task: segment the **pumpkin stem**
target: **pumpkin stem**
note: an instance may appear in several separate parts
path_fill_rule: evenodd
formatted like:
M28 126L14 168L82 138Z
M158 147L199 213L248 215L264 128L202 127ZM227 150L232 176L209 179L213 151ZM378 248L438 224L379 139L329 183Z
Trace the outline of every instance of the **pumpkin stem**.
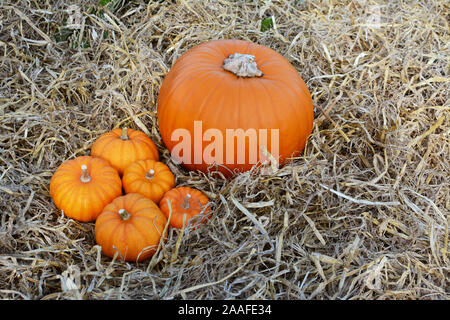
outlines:
M120 138L123 140L128 140L129 138L127 134L127 129L128 129L127 127L123 127L122 129Z
M191 197L190 193L189 195L188 193L184 199L183 203L180 205L182 209L188 209L190 208L190 204L189 201Z
M155 171L152 169L151 169L146 173L145 178L146 178L150 180L154 178Z
M125 209L120 209L118 212L122 219L123 221L124 219L124 221L129 219L131 215L130 215L129 211L128 213Z
M81 167L82 173L81 178L80 176L80 181L84 183L87 183L91 181L91 176L90 178L87 166L83 164Z
M234 74L239 77L260 77L264 74L259 70L255 61L254 62L255 56L246 54L234 53L236 54L230 54L228 58L224 60L223 68L228 71L232 72Z

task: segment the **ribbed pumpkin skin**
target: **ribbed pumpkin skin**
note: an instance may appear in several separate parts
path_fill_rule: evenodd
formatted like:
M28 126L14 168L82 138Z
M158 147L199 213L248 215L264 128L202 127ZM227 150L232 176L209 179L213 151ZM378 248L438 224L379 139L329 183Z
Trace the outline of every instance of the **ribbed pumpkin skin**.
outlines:
M122 179L124 189L126 193L138 193L143 195L158 204L166 191L172 189L175 185L175 177L167 166L161 162L153 160L140 160L129 165L125 170ZM150 170L154 170L153 177L150 179L146 177Z
M110 166L108 162L102 159L88 156L81 156L72 160L68 160L59 166L52 177L50 183L50 194L57 208L64 211L64 214L69 217L82 222L86 222L95 220L105 206L115 198L122 194L122 183L117 170ZM81 165L86 165L88 169L91 180L85 183L80 180L82 174Z
M173 227L181 229L183 225L183 218L186 214L185 225L193 217L201 213L203 209L207 206L209 200L207 196L198 190L187 187L177 187L166 192L160 202L160 208L168 220L170 212L167 200L171 202L172 214L169 224ZM188 193L191 197L189 200L189 208L187 209L183 208L182 205ZM209 207L202 213L206 217L200 221L205 224L207 216L209 217L211 211Z
M113 257L116 252L115 247L119 250L119 254L118 258L127 261L142 261L147 259L155 253L159 243L167 221L165 216L153 201L139 194L131 193L124 196L118 197L105 207L103 211L98 217L95 223L95 235L97 244L101 246L104 254L109 257ZM129 220L123 220L119 213L119 209L125 209L130 215Z
M117 169L121 176L128 165L138 160L149 159L159 160L159 156L157 148L153 141L142 131L131 129L127 129L128 140L122 140L121 137L122 130L118 128L104 134L96 140L92 146L91 151L91 156L102 158L109 161L112 166Z
M180 128L187 129L191 134L192 155L191 164L184 164L188 169L206 171L208 166L203 160L201 164L194 164L194 120L202 121L203 134L209 128L219 129L223 135L224 165L231 170L246 171L252 167L248 160L248 153L244 164L237 164L237 145L234 146L234 164L225 163L225 154L233 149L226 151L226 129L252 129L279 129L279 146L280 164L288 157L299 154L304 148L307 139L312 131L314 114L311 96L302 78L293 66L282 55L267 47L242 40L216 40L201 44L189 50L178 59L164 79L158 98L158 118L161 135L166 146L170 152L179 141L171 141L171 135L174 130ZM239 77L222 68L225 58L236 53L254 55L258 68L263 72L263 76L251 78ZM267 136L267 149L271 151L270 134ZM204 140L201 151L211 142ZM219 168L221 172L227 173L228 170ZM248 141L245 147L248 152ZM262 159L258 155L258 161Z

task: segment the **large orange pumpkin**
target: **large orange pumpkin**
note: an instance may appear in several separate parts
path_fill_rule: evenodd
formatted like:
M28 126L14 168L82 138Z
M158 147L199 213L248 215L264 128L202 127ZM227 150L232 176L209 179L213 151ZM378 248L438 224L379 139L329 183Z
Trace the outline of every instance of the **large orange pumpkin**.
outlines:
M178 59L164 79L158 98L158 119L161 136L172 157L185 165L188 169L206 171L210 163L223 164L217 168L228 176L231 170L244 171L251 169L252 165L265 159L260 151L263 144L273 156L279 155L278 160L282 165L288 157L298 155L304 148L307 138L311 134L313 125L313 108L311 96L303 80L295 68L281 55L268 47L241 40L216 40L201 44L189 50ZM240 135L246 139L235 139L232 134ZM230 137L227 143L227 129ZM189 134L191 139L184 139Z
M62 209L65 215L79 221L86 222L95 220L102 211L105 205L122 194L122 183L117 171L105 160L88 156L81 156L72 160L68 160L59 166L50 181L50 194L57 208Z
M143 132L141 131L128 128L117 128L100 136L93 144L91 150L91 156L102 158L110 162L111 166L117 169L120 175L122 176L124 171L130 164L139 160L148 159L158 160L159 156L157 148L153 141Z
M118 249L120 259L127 261L141 261L149 258L155 253L163 233L167 220L165 216L153 201L137 193L131 193L115 199L109 204L104 209L98 217L95 223L95 231L96 241L102 248L102 252L112 258Z

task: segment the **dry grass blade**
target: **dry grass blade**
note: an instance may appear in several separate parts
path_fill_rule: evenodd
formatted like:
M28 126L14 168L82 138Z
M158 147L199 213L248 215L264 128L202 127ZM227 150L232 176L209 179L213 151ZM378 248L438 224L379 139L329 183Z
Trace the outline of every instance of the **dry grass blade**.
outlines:
M210 286L218 284L226 280L231 277L235 274L239 272L240 270L246 266L252 257L256 250L252 248L252 250L246 261L232 272L223 278L219 280L209 283L205 283L201 284L181 290L174 295L178 294L182 295L186 293L204 288Z

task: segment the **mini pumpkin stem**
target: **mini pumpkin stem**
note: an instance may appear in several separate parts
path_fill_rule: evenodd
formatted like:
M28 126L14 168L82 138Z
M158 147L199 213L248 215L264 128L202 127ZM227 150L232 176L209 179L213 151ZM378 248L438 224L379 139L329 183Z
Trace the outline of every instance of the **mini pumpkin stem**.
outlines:
M80 176L80 181L84 183L87 183L91 181L91 176L90 178L87 166L83 164L81 167L82 173L81 178Z
M190 193L189 195L188 193L185 198L184 199L184 200L181 205L180 205L182 209L189 209L190 207L190 201L189 201L191 197Z
M228 71L232 72L234 74L239 77L260 77L264 74L259 70L255 61L254 62L255 56L247 54L234 53L236 54L231 54L228 58L224 60L223 68Z
M128 127L127 129L127 127L123 127L122 129L120 138L123 140L128 140L129 138L127 132Z
M146 173L145 178L146 178L150 180L154 178L155 171L152 169L151 169Z
M125 209L120 209L118 212L122 219L123 221L124 219L124 221L129 219L131 215L130 215L129 211L128 213Z

